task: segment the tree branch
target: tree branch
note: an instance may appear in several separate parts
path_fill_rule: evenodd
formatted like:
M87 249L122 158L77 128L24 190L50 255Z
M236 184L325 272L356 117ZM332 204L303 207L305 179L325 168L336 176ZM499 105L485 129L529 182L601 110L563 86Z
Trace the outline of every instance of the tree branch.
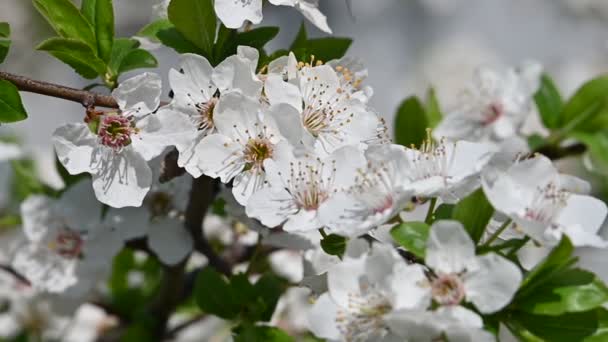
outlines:
M552 160L556 160L571 156L583 154L586 150L586 146L580 143L576 143L568 146L562 147L563 146L546 145L536 149L534 152L542 154Z

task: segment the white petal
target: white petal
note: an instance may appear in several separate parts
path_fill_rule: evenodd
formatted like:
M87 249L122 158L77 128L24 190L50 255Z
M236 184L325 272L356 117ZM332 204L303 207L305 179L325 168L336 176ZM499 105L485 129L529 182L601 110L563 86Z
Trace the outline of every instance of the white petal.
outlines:
M299 88L292 84L284 81L281 75L272 74L267 77L264 86L264 92L267 97L270 104L273 105L281 103L291 105L295 110L301 111L303 104Z
M325 32L331 34L332 32L327 23L327 19L325 15L318 9L317 4L310 3L307 1L300 1L296 7L303 15L306 18L312 22L316 27Z
M45 248L39 248L35 245L31 244L27 244L18 250L13 260L12 266L30 281L35 289L56 293L60 293L77 282L74 272L74 260L65 259Z
M392 290L392 299L391 303L394 310L407 309L411 310L416 309L425 310L430 303L431 298L430 287L420 285L425 283L427 279L421 266L416 264L408 265L402 262L395 265L390 282Z
M46 196L35 195L33 196L29 196L21 205L21 213L23 230L26 236L29 240L34 242L41 241L47 233L50 227L50 224L54 217L54 213L52 210L52 206L53 202Z
M518 267L508 260L494 253L490 253L476 258L477 269L472 270L468 270L465 281L465 286L466 298L474 304L481 313L492 313L499 310L508 304L519 287L522 279L522 274Z
M162 87L161 78L156 74L146 72L121 82L118 88L113 91L112 95L116 100L121 110L128 112L129 115L142 116L150 113L156 110L159 106Z
M180 221L166 218L151 223L148 235L148 245L164 264L169 265L174 265L183 260L192 251L193 243L190 233L186 231Z
M240 1L228 0L217 0L215 3L215 10L218 17L226 27L233 29L241 28L245 20L251 21L254 24L259 24L262 19L262 0L253 0L249 3L245 3Z
M436 271L445 274L458 273L464 270L475 255L475 247L473 242L460 222L454 221L438 221L432 225L428 239L425 260L427 265Z
M591 191L591 186L589 182L580 178L574 176L563 174L559 174L559 184L562 189L570 192L582 195L589 195Z
M334 340L340 338L340 332L337 328L337 317L339 308L332 300L327 293L320 296L310 310L308 316L309 327L311 331L315 336Z
M236 176L233 183L233 194L238 203L242 205L246 205L251 195L262 188L265 184L265 174L263 170L256 168L249 170L245 171Z
M566 227L566 233L570 232L574 233L578 232L584 236L588 234L592 236L597 234L601 227L606 217L608 210L604 202L595 198L588 196L573 194L568 195L566 207L562 209L555 221L561 226ZM577 225L581 229L576 229Z
M431 312L422 310L398 310L387 315L385 321L392 332L402 337L407 341L431 342L437 337L439 337L442 331L437 323L436 325Z
M284 222L289 216L295 214L297 210L292 197L284 188L274 189L267 187L258 191L251 196L247 204L246 211L248 216L259 220L266 226L272 228L277 226Z
M214 178L220 178L223 183L228 182L243 170L244 164L239 161L242 156L242 146L226 136L219 134L212 134L202 139L200 143L195 148L195 153L199 156L197 165L190 164L185 166L190 166L193 170L188 170L189 173L195 175L197 169L207 176Z
M551 252L551 248L546 246L538 246L533 242L528 242L517 252L517 256L520 263L522 267L526 270L531 270Z
M464 141L460 141L456 143L453 151L452 160L448 174L454 179L458 181L478 173L481 169L490 159L495 149L494 145L483 143L473 143Z
M150 221L150 214L148 208L144 207L139 207L137 208L131 207L119 209L110 209L105 218L107 224L113 227L121 233L124 241L132 240L133 239L143 237L147 234Z
M361 293L361 279L365 273L365 258L361 258L359 259L346 259L340 263L330 268L328 272L328 283L329 293L334 302L339 306L347 309L351 303L351 298Z
M318 219L316 210L308 210L300 209L296 214L290 215L288 219L283 226L283 230L287 232L303 232L312 231L323 227Z
M149 115L137 122L138 133L132 137L132 144L135 151L142 155L144 159L149 161L163 153L166 148L170 146L178 146L183 147L195 139L197 132L189 117L176 111L165 109L161 109L155 114Z
M91 159L93 154L93 150L97 145L97 138L90 130L87 125L80 123L76 124L68 124L60 127L53 133L53 143L59 160L70 174L77 174L85 172L92 172L93 168Z
M69 227L76 228L80 232L89 232L98 226L101 218L102 210L102 206L94 195L91 182L88 178L70 186L61 196L55 205L55 214L61 216L65 224Z
M325 166L322 171L324 180L332 176L334 189L341 189L348 188L353 185L357 176L357 172L362 169L368 164L362 152L358 147L352 146L346 146L335 151L324 160ZM328 166L334 164L336 168L334 168Z
M246 96L253 97L257 97L260 95L263 84L257 77L255 73L256 65L253 65L254 61L234 55L227 58L216 67L213 74L213 82L217 85L221 92L232 91L236 91L241 93Z
M215 86L212 85L211 81L213 72L213 68L207 59L201 56L194 54L182 54L180 57L180 67L186 77L191 84L191 86L187 88L177 89L172 89L176 92L181 89L184 94L182 95L187 95L187 91L191 91L191 95L200 94L207 101L213 96L216 90Z
M102 166L99 172L93 175L93 186L96 195L99 201L113 207L118 208L129 206L141 206L144 198L148 192L152 183L152 172L145 160L130 147L126 147L122 152L118 153L108 149L101 149L98 157Z
M300 113L290 105L286 104L275 104L270 107L265 114L273 119L276 124L281 135L287 139L291 145L297 149L300 148L311 150L314 144L314 139L304 127L302 123Z
M251 71L255 74L257 65L258 65L259 59L259 51L255 48L248 46L239 45L238 47L237 45L237 56L244 59L250 61L249 66L251 67Z
M220 100L214 112L214 122L218 132L228 137L235 139L245 139L245 130L253 130L258 121L258 115L260 108L259 102L255 100L238 93L231 92L221 96Z
M0 141L0 162L8 160L16 159L22 156L23 152L22 148L18 145L13 143L5 143Z

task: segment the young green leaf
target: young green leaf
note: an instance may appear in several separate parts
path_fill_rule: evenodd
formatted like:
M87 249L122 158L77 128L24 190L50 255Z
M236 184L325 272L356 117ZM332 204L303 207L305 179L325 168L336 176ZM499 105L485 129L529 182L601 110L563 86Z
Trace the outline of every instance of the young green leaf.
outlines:
M591 133L603 129L608 126L608 76L604 75L591 80L582 85L565 105L560 116L560 126L564 132L562 134L568 134L571 132L586 132Z
M0 123L10 123L24 120L27 118L27 114L21 100L17 87L10 82L5 80L0 80Z
M443 203L437 207L434 212L432 217L433 221L451 219L452 215L455 205L451 204Z
M162 44L168 47L173 48L176 52L180 54L189 53L194 53L202 55L205 55L205 52L191 42L182 34L174 27L170 27L170 28L159 30L157 34L157 37Z
M196 280L195 287L195 295L196 301L200 308L205 312L226 319L234 319L239 313L239 302L235 301L234 295L230 284L224 279L222 275L210 267L206 267L199 274Z
M159 31L170 28L174 27L172 23L167 19L160 19L148 24L134 35L140 37L145 37L154 40L158 40L157 35Z
M476 242L478 242L484 234L486 227L494 212L494 209L487 199L481 188L477 190L457 203L453 210L452 215L453 219L461 222L471 237Z
M344 253L346 249L347 242L346 238L335 234L331 234L323 237L321 241L321 246L324 252L330 255L333 255L341 257Z
M425 255L426 245L430 229L429 225L423 222L404 222L391 229L391 235L397 243L421 259L424 259Z
M552 79L546 74L542 74L540 87L534 96L535 102L541 117L542 121L547 128L552 129L558 128L560 123L560 115L564 104L561 96Z
M585 159L584 159L589 169L593 172L603 175L608 175L608 131L602 131L591 134L589 133L580 132L572 134L572 137L582 142L587 148Z
M112 0L83 0L81 7L83 16L89 21L94 30L97 44L98 54L99 57L106 62L108 63L112 52L112 48L114 37L114 17Z
M8 53L10 47L11 41L8 39L10 35L10 27L8 23L4 22L0 22L0 63L2 63L6 57Z
M593 273L579 269L569 269L556 275L540 286L523 298L519 298L516 304L517 309L536 314L555 316L570 312L581 312L591 310L599 307L608 302L608 289L604 283Z
M34 5L39 12L44 16L53 28L61 37L80 41L90 47L96 55L97 50L97 45L93 28L91 24L85 18L74 4L69 0L33 0Z
M426 115L428 123L429 128L435 128L441 120L443 116L440 105L435 92L434 88L430 87L427 92L426 105Z
M249 324L244 324L237 327L233 330L235 334L234 339L235 342L252 342L256 341L273 342L292 342L295 340L284 331L278 328L267 326L257 326Z
M47 51L52 55L70 66L78 73L85 78L92 79L105 73L106 66L104 62L96 56L93 50L86 44L78 40L61 38L50 38L40 44L37 48L38 50Z
M172 0L168 8L168 16L170 21L181 34L188 40L195 45L204 53L205 57L211 57L215 40L217 18L215 14L213 4L211 0Z
M556 316L536 315L518 311L511 314L506 324L512 332L523 341L544 342L561 342L582 341L586 338L595 334L599 327L599 314L596 310L577 313L572 313Z
M427 135L427 130L428 124L425 110L420 100L416 97L412 96L403 101L399 107L395 118L394 131L395 143L408 147L413 146L419 146L425 139Z

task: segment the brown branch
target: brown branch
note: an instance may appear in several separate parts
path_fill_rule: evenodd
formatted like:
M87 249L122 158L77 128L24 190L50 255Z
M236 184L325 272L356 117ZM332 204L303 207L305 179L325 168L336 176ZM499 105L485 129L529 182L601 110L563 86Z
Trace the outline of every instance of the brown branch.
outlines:
M118 108L118 105L116 101L112 96L99 94L94 92L77 89L51 83L35 80L22 76L0 71L0 79L7 80L14 84L19 90L63 99L80 103L86 107L96 106L112 108Z
M542 154L552 160L556 160L571 156L583 154L586 150L586 145L579 143L574 144L563 147L562 146L546 145L537 148L534 152Z

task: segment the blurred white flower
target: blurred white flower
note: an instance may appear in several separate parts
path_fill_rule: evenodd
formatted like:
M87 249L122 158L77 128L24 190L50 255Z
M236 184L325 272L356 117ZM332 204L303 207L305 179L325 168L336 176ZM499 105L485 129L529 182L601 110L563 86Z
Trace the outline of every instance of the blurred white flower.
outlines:
M563 234L567 235L575 246L583 246L606 247L608 243L600 238L597 234L608 212L606 205L601 201L592 197L579 194L588 192L589 186L586 182L575 177L561 174L556 169L548 158L538 155L533 158L517 162L505 169L490 167L485 170L482 175L482 185L488 199L497 210L507 215L528 235L538 242L550 246L556 245L560 240Z
M85 172L92 174L93 188L99 201L113 207L140 206L152 183L152 172L147 162L162 153L168 145L167 138L162 139L162 125L158 117L151 115L159 106L161 91L161 80L157 74L145 73L122 82L118 88L112 93L119 105L121 111L102 113L89 120L89 124L81 123L73 123L58 127L53 136L53 141L58 158L70 174L77 174Z
M533 108L533 96L539 86L541 67L535 63L529 63L523 65L520 69L494 70L487 68L481 68L476 71L472 83L463 93L459 105L454 109L448 112L434 131L434 136L439 138L444 137L450 140L491 141L498 142L516 135Z

